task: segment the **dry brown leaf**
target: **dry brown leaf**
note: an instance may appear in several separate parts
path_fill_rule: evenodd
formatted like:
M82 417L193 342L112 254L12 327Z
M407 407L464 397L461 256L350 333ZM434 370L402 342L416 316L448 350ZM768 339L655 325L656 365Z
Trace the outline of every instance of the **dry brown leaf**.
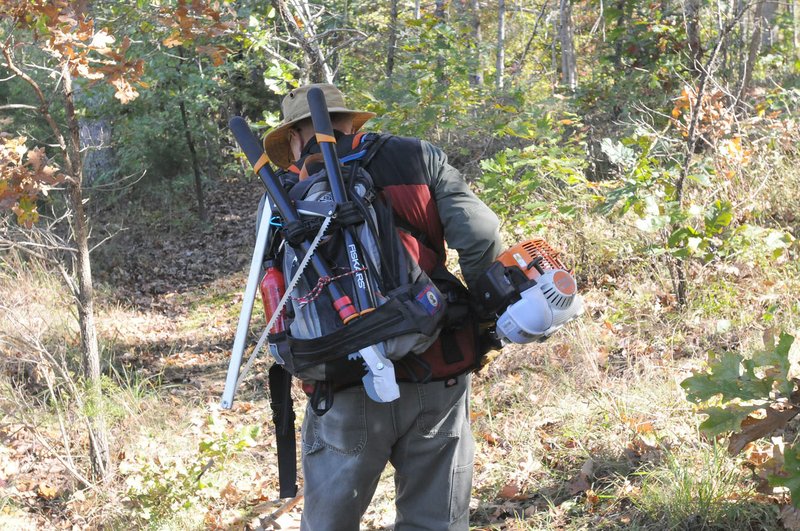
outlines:
M589 458L583 465L579 473L569 484L571 494L574 495L591 490L590 479L593 473L594 465L593 459Z
M220 495L223 500L231 506L239 504L243 500L244 496L243 492L232 482L228 482L226 486L220 491Z
M759 468L772 458L773 453L772 444L765 447L760 447L750 441L743 449L743 456L747 462Z
M783 426L800 412L800 408L791 408L781 411L770 408L766 408L766 418L758 419L751 416L745 419L742 423L743 428L741 432L737 433L730 437L728 451L733 455L739 454L745 447L749 443L767 435L779 428Z
M511 481L502 488L498 494L500 498L508 500L520 500L525 499L528 497L522 493L519 484L515 481Z
M481 434L482 438L489 444L495 447L498 443L498 438L495 434L487 432L485 432Z
M589 506L592 507L596 506L600 500L598 496L593 489L589 489L585 491L586 495L586 501Z

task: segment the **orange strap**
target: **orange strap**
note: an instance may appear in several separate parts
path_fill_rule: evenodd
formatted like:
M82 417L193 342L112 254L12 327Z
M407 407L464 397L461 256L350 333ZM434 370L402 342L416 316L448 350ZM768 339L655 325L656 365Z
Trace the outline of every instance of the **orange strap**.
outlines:
M334 143L335 145L336 141L335 136L323 134L324 133L316 133L316 138L318 143L325 142Z
M254 165L253 168L255 173L258 174L261 169L267 164L270 162L268 157L266 153L262 153L258 160Z
M364 132L358 132L353 138L351 149L355 150L359 145L361 141L361 140L366 133Z
M321 153L316 153L308 156L305 160L302 169L298 172L300 181L304 180L309 177L308 166L309 163L314 163L322 161L323 157Z

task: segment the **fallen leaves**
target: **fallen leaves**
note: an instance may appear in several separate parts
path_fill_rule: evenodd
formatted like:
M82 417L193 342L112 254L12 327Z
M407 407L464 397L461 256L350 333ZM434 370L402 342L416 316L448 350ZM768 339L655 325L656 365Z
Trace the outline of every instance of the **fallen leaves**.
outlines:
M569 493L574 495L591 490L591 483L590 483L594 470L594 460L590 457L583 464L579 472L569 483Z
M511 481L502 487L498 493L499 497L506 500L523 500L529 498L522 490L521 486L515 481Z

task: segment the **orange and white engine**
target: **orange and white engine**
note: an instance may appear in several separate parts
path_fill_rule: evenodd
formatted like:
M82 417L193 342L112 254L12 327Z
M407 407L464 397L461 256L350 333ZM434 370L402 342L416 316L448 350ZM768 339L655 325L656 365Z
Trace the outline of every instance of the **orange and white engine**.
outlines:
M478 296L484 313L497 315L496 332L501 341L519 343L542 342L565 324L579 316L583 311L583 299L577 292L577 284L572 274L558 258L558 254L543 239L533 239L518 244L503 252L477 283Z

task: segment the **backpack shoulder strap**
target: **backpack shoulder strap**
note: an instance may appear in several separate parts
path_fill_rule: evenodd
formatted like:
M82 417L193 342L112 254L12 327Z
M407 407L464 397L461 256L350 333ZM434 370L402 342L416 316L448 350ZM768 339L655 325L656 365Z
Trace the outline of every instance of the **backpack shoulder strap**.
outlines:
M366 166L369 164L380 149L392 136L388 134L369 133L361 142L367 144L364 150L365 153L360 163L362 167Z

